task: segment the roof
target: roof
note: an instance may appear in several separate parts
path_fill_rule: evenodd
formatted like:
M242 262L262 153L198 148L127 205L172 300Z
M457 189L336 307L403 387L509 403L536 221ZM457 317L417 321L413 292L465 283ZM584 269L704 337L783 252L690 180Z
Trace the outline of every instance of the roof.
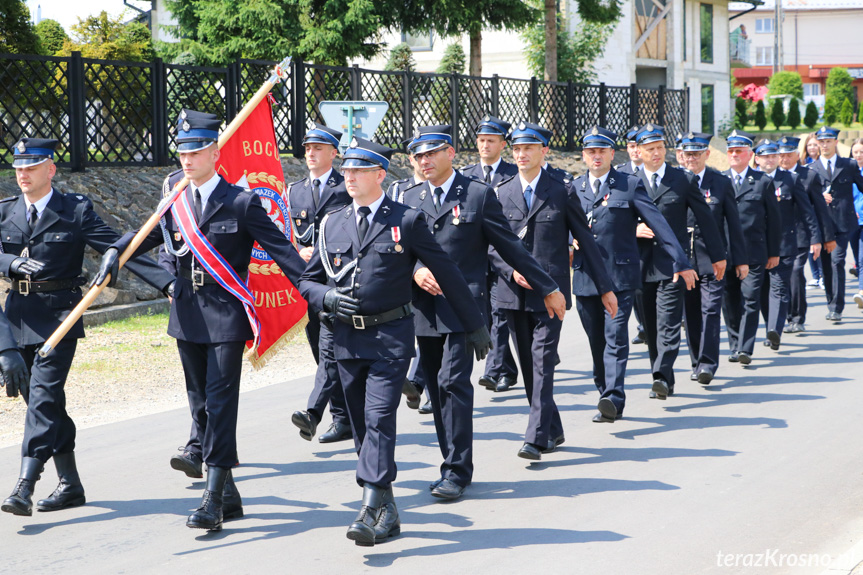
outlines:
M789 11L820 10L829 10L854 9L863 10L863 4L858 0L781 0L782 10ZM729 12L740 12L752 9L752 3L748 2L729 2ZM763 0L763 4L755 8L757 12L769 11L773 12L775 8L775 0Z

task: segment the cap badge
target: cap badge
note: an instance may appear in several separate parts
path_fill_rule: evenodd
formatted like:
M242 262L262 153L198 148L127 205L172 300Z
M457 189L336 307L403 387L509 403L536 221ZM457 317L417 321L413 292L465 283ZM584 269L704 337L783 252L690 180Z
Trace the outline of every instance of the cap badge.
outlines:
M419 129L417 127L414 132L414 139L418 139L421 135L421 133Z
M484 122L488 122L490 121L490 117L489 115L485 115L483 119Z
M525 130L526 128L526 126L524 122L521 122L518 127L519 130Z
M186 110L182 110L180 116L180 118L184 120L187 118L187 114Z
M783 137L781 141L781 143L786 144L788 143L787 137Z
M17 145L18 152L22 154L26 152L26 146L23 141L19 141Z
M591 132L591 134L595 136L599 134L597 127L594 126Z
M737 137L738 135L735 129L730 135L730 137Z
M357 148L359 145L357 140L355 137L351 140L350 145L350 147L353 148Z
M191 129L191 127L188 121L186 120L185 119L182 126L182 130L185 132L189 132Z
M691 132L685 136L689 139L693 139L695 136L693 135L695 134Z
M654 128L652 124L648 124L645 126L645 130L649 132L655 131L654 130Z

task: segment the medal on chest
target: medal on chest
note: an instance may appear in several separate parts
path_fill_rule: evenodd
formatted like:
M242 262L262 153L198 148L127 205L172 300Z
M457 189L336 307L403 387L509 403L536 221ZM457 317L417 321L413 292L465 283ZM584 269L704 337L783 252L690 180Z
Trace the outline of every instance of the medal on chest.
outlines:
M611 194L606 194L603 199L602 204L603 206L607 206L608 204L608 199L610 195Z
M180 241L182 240L182 234L178 231L174 233L174 240L179 242Z
M394 249L397 253L401 253L403 251L403 247L399 244L401 237L400 229L397 225L391 228L391 235L393 240L395 244Z
M453 216L453 222L452 220L453 225L459 225L460 223L460 205L459 207L458 205L453 208L452 212Z
M712 202L710 190L708 189L706 190L705 191L705 200L707 203L711 203Z
M775 194L777 201L781 201L781 187L776 187L775 192Z

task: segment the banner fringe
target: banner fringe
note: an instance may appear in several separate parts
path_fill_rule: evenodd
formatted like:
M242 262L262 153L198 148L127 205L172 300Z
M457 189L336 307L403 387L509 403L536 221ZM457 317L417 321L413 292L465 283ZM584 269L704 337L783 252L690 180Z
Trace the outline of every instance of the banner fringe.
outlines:
M283 348L287 346L300 332L305 333L305 328L308 322L308 317L305 313L300 320L289 330L282 335L279 339L272 344L262 356L256 357L257 348L247 350L244 355L250 363L255 371L262 369L267 363L272 358Z

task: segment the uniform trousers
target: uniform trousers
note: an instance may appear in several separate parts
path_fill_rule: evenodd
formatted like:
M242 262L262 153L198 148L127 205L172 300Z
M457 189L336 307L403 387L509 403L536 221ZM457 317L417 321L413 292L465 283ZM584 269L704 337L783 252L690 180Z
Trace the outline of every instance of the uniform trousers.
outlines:
M781 336L787 318L790 300L791 277L796 256L781 256L779 265L767 271L767 278L762 287L761 302L762 308L761 310L767 332L774 331Z
M497 275L494 273L494 279L491 283L489 292L491 325L490 330L493 347L487 355L484 375L496 381L505 376L515 379L518 375L518 369L509 344L510 335L506 320L506 312L497 306Z
M753 354L758 326L760 322L761 292L765 276L764 265L750 265L749 272L743 281L739 280L734 273L726 274L727 282L725 295L723 299L723 314L725 321L729 347L732 353L744 352L749 355Z
M315 358L318 364L313 391L310 395L306 409L317 418L318 423L322 420L328 402L334 423L348 425L348 418L344 392L341 385L333 347L333 337L331 329L317 320L318 345L313 347L313 351L317 348L318 354ZM308 329L307 324L307 334L312 337Z
M403 384L410 362L408 358L383 358L379 359L343 359L338 361L341 382L344 390L349 418L358 455L356 478L359 485L363 487L366 483L387 490L396 477L395 457L397 410L401 397Z
M683 317L683 306L685 286L682 281L674 282L668 279L657 282L644 282L642 290L643 294L643 327L645 331L651 364L653 378L662 378L672 389L675 382L673 368L674 363L678 355L681 338L681 332Z
M440 468L442 478L447 478L463 487L471 483L473 471L472 451L473 435L472 421L474 400L474 390L470 379L473 366L473 357L469 354L464 331L433 336L418 336L417 340L420 351L422 370L426 377L426 384L432 407L438 441L444 460Z
M39 356L38 351L43 344L27 345L19 349L31 372L29 390L24 396L27 406L22 453L22 457L33 457L46 463L53 455L73 452L75 448L76 426L66 411L65 383L76 351L78 340L74 338L68 338L60 341L46 357Z
M705 369L709 371L711 375L715 375L718 365L720 345L721 313L723 295L725 290L726 283L725 279L717 281L712 273L700 277L692 290L685 291L684 298L684 311L685 319L684 324L693 372L697 373Z
M793 262L790 287L790 298L787 319L789 323L805 324L807 308L805 268L809 253L808 248L798 248L798 253L795 257Z
M829 311L841 314L844 310L845 302L845 285L846 277L845 262L848 245L848 234L836 232L836 248L830 253L823 251L819 259L823 259L822 268L825 292Z
M616 317L611 318L603 306L601 296L576 296L576 308L589 341L593 362L593 370L594 382L602 398L608 398L616 405L618 415L622 415L625 405L624 383L630 343L628 331L628 324L633 307L634 297L634 290L616 291L618 310Z
M525 438L525 442L544 448L552 441L563 435L563 427L559 412L554 400L553 389L555 367L562 323L557 317L549 318L546 311L536 312L506 309L507 321L514 342L530 408L530 414Z
M238 463L236 432L240 380L245 342L195 343L178 339L177 345L184 373L188 398L193 422L193 436L200 440L199 445L193 445L191 439L186 449L200 457L210 467L232 468Z

